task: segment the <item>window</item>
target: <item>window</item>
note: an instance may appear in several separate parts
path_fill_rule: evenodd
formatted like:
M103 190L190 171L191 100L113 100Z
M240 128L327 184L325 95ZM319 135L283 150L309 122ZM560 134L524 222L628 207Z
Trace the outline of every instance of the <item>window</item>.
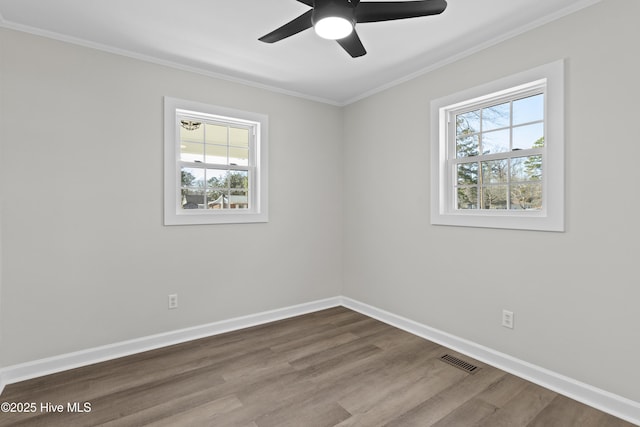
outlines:
M267 117L259 114L165 97L165 225L267 222L267 212Z
M564 107L563 62L559 61L440 99L432 101L432 197L431 224L558 231L564 231L564 142L563 119Z

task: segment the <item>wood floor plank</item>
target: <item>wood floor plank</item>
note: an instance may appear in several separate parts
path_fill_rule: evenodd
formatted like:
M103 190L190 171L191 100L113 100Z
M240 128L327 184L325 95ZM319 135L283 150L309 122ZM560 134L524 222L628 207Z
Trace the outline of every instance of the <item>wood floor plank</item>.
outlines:
M445 426L610 427L627 427L631 424L445 348L343 307L329 309L117 359L6 386L0 401L45 403L90 402L91 412L48 413L40 410L27 414L0 413L0 426L82 427L99 425L112 427L135 426L310 427ZM446 352L480 366L473 376L439 360Z
M286 354L286 359L291 362L298 361L307 357L313 356L323 351L330 351L336 347L358 340L358 336L349 332L337 335L333 335L326 337L316 337L317 339L310 342L301 343L297 346L288 347L286 350L281 347L270 347L275 352L282 352Z
M294 405L287 406L275 411L272 411L258 417L255 421L258 427L298 427L302 426L325 427L333 427L352 415L336 402L330 402L325 399L311 399L302 401Z
M507 402L501 410L486 418L477 427L526 427L558 394L534 384L528 384L524 389Z
M278 421L275 425L288 425L287 419L291 418L293 414L305 413L305 424L295 424L291 425L324 425L328 418L323 413L330 414L341 420L349 412L339 409L344 407L343 401L348 401L348 397L354 397L360 401L368 399L362 394L373 390L377 390L383 393L380 400L392 393L397 389L403 389L404 383L399 382L400 375L405 374L414 377L421 372L416 369L412 371L406 364L402 363L398 356L410 354L406 358L420 361L425 360L419 356L419 352L406 352L406 348L398 348L386 353L378 350L367 357L355 359L355 363L343 364L338 373L333 368L324 373L321 381L318 376L312 379L314 386L310 388L302 389L296 394L280 402L285 404L270 412L269 419ZM327 360L326 356L316 361L322 366L326 365L330 366L335 365L335 358ZM312 371L317 374L318 365L311 365L300 372ZM318 407L327 409L315 412L308 409ZM413 350L419 350L417 343L412 342ZM260 425L264 424L265 419L261 419L256 422ZM309 417L314 414L318 417L315 421ZM393 361L400 362L393 365Z
M558 395L529 423L527 427L631 427L633 424L611 417L607 416L601 412L585 405L574 401L564 396Z
M388 326L369 318L363 317L354 319L355 321L349 324L333 327L327 330L313 334L309 333L296 339L290 339L285 342L272 344L270 347L274 352L286 352L313 344L321 340L329 338L334 338L339 335L346 333L359 338L373 334L388 327Z
M365 377L358 379L358 385L354 388L355 392L340 398L340 403L353 414L366 413L386 402L388 403L390 397L398 398L399 394L410 393L410 387L422 387L426 388L416 395L420 402L464 377L465 373L441 362L437 357L442 351L438 348L423 352L419 345L397 349L398 353L380 358L375 372L366 372ZM409 401L405 405L413 405Z
M174 415L144 425L151 427L173 427L177 426L184 427L198 427L212 425L216 425L217 420L226 413L238 408L242 406L241 402L234 396L226 396L206 403L189 410L180 412Z
M122 416L154 406L170 400L175 396L195 393L201 390L221 385L225 382L215 371L201 369L201 370L184 373L168 378L162 378L158 380L151 379L147 382L131 388L124 389L97 397L91 397L86 395L81 391L75 393L71 390L66 390L63 395L53 394L43 401L67 406L67 402L91 402L91 421L100 424ZM54 418L40 412L31 414L2 414L7 416L7 425L12 425L11 423L28 425L36 418L49 419L48 425L52 427L74 425L80 423L82 419L88 418L85 413L70 413L65 411ZM0 424L2 426L5 419L1 419Z
M363 400L348 411L354 413L352 417L339 424L340 427L363 426L383 426L395 419L400 415L408 412L429 398L441 392L464 376L464 372L456 372L455 368L441 367L430 375L415 378L412 382L398 384L391 390L378 389L363 395ZM355 399L352 399L352 406Z
M307 378L300 371L293 370L279 375L266 375L258 381L254 381L250 386L236 383L237 396L243 404L242 410L232 411L221 418L220 425L243 425L255 420L263 415L288 405L316 389L317 385Z
M210 388L194 393L169 399L155 406L151 406L131 413L120 416L114 417L109 421L102 423L101 426L106 427L118 427L139 426L146 425L168 419L206 404L231 397L227 396L220 398L221 392L216 388ZM232 397L234 402L238 399L232 395ZM239 407L241 403L237 401Z
M306 413L305 425L324 425L327 417L320 415L314 423L308 416L314 412L309 412L306 408L319 407L334 408L340 412L334 405L336 401L341 405L349 397L355 397L358 401L367 400L363 394L372 390L377 390L383 393L380 400L392 393L397 389L402 389L405 384L398 381L400 375L415 376L421 373L417 370L411 371L411 367L402 362L400 356L417 361L423 361L419 354L419 348L414 341L411 343L413 352L400 347L388 352L377 352L369 357L361 359L355 364L350 364L347 371L341 371L339 375L334 375L335 371L330 372L331 376L329 380L318 381L316 377L311 388L299 389L299 393L290 395L285 399L279 399L278 403L279 407L271 412L270 417L284 424L284 420L302 412ZM438 362L443 368L449 366Z
M424 427L433 425L454 411L459 407L498 381L506 374L499 370L489 367L485 367L472 376L467 374L458 381L434 396L394 419L389 422L386 426L407 426ZM451 367L454 371L457 368Z
M473 399L461 405L452 412L434 424L433 427L457 427L464 426L469 427L477 425L486 418L494 414L499 408L492 405L479 399Z
M498 381L490 386L478 395L477 398L493 406L500 408L504 406L507 402L520 392L527 386L528 382L512 375L506 375Z

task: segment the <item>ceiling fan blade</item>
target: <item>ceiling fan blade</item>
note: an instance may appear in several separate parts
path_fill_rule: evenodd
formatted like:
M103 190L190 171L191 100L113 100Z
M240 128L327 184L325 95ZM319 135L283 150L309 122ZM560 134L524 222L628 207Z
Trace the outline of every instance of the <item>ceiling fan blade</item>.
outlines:
M259 40L268 43L273 43L279 41L312 27L312 10L310 10L291 21L275 30L259 38Z
M362 56L367 53L360 39L355 30L351 34L344 38L336 40L344 50L348 53L354 58Z
M311 7L313 7L313 0L298 0L298 1L307 5Z
M446 0L424 0L420 1L410 1L392 2L388 1L376 2L360 2L355 9L355 14L356 22L360 23L385 21L432 15L440 14L446 9L447 5Z

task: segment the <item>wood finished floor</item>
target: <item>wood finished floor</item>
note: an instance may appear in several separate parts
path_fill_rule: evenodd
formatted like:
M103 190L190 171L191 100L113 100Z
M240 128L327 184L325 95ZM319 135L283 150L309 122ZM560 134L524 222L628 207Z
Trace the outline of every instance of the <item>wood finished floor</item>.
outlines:
M608 427L632 425L509 374L345 308L339 307L319 312L139 354L7 386L0 398L0 402L36 402L38 407L37 413L23 414L0 413L0 426L214 426L269 427L426 426L548 427L553 426ZM92 411L83 413L42 413L38 406L47 402L66 405L70 402L90 402ZM472 375L442 362L439 358L448 352L481 367Z

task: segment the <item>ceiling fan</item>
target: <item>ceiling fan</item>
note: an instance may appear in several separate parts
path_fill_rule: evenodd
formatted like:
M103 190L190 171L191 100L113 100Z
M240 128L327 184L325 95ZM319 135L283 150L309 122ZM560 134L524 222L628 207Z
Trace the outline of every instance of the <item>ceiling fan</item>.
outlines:
M320 37L337 41L353 58L365 55L366 51L355 30L355 24L361 23L387 21L440 14L447 8L447 0L396 1L362 2L358 0L296 0L313 8L312 9L273 31L258 39L267 43L274 43L312 27Z

